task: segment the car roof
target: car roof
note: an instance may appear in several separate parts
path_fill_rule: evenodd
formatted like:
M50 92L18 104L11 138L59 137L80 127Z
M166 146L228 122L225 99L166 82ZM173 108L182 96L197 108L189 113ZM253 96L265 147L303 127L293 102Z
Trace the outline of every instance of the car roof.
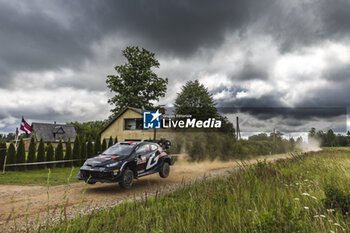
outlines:
M152 144L157 145L157 143L145 141L124 141L119 143L122 144L127 145L125 144L136 146L134 147L139 146L140 146L148 144Z

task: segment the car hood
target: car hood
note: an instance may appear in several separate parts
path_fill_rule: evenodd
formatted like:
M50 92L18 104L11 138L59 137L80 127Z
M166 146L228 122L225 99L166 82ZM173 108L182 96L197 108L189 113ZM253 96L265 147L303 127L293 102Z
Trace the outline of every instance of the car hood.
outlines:
M97 167L102 167L107 165L113 163L120 161L121 161L127 157L128 156L116 155L101 155L94 157L87 160L86 163L88 166Z

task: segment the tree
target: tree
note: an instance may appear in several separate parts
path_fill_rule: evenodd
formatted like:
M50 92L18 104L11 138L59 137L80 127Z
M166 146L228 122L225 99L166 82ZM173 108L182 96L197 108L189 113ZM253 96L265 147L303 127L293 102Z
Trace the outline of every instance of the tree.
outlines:
M325 139L325 145L327 146L331 146L331 147L335 145L335 142L336 136L333 131L332 129L329 129L326 134Z
M233 137L235 137L235 130L232 123L228 119L227 117L220 115L217 111L212 94L208 90L203 84L200 84L198 80L193 81L188 81L182 88L181 93L178 93L175 102L175 113L182 115L190 115L194 118L201 120L206 120L209 118L214 118L221 121L221 127L217 131L228 134Z
M13 142L11 142L9 148L8 147L7 157L8 155L7 159L6 164L16 164L16 151L15 146ZM14 170L14 167L10 167L10 168L7 169L9 170Z
M94 156L94 150L92 141L91 137L88 138L87 147L87 158L90 158Z
M108 141L108 148L114 145L113 139L111 135Z
M95 139L94 150L94 155L99 155L97 154L101 153L101 138L99 134L97 134L95 138L97 139Z
M1 138L0 141L0 169L3 169L3 166L5 159L7 150L6 141L4 138Z
M21 137L17 148L17 161L15 162L20 163L25 163L26 161L25 151L25 147L23 139L23 137ZM19 165L18 170L26 170L26 167L24 166L20 166Z
M58 161L63 160L63 149L62 140L61 137L56 148L55 153L55 159ZM63 167L64 165L63 163L59 163L55 166L58 167Z
M34 136L32 135L28 151L28 155L27 162L30 163L36 162L36 144ZM31 169L35 169L36 167L36 165L29 165L28 168Z
M101 148L101 152L105 151L107 148L107 143L105 138L104 137Z
M181 93L178 93L177 97L175 101L175 113L185 115L192 115L192 119L193 118L204 120L211 117L215 117L218 115L213 98L212 94L205 88L203 84L200 84L198 80L193 81L188 81L182 88Z
M168 80L167 78L163 79L153 72L152 68L159 68L159 63L155 56L155 54L143 48L139 50L139 47L131 46L122 51L123 56L127 59L127 64L116 66L115 69L119 75L109 75L106 80L107 86L110 90L110 91L115 93L115 96L108 100L108 103L115 107L110 111L115 115L123 109L129 106L140 108L152 109L154 107L152 101L158 101L160 97L164 97L166 92Z
M76 160L78 160L73 162L74 166L79 166L80 162L81 161L78 161L80 158L81 153L81 149L80 140L78 136L77 136L74 142L73 153L73 159Z
M73 125L75 129L77 134L82 138L83 137L89 138L90 136L92 139L96 139L96 136L98 136L100 131L108 124L108 120L103 120L105 121L93 121L80 123L78 122L70 122L69 124Z
M46 161L45 152L45 145L43 139L41 138L39 143L37 155L37 161L40 162L44 162ZM43 165L39 165L40 168L44 168L47 166Z
M73 159L72 156L71 139L69 137L68 140L66 144L66 147L65 160L71 160ZM65 166L67 167L71 167L73 166L73 162L65 162Z
M47 147L47 153L46 155L47 161L54 161L54 151L53 147L51 143L49 143L49 145ZM53 168L54 166L54 164L47 164L48 169L49 168Z

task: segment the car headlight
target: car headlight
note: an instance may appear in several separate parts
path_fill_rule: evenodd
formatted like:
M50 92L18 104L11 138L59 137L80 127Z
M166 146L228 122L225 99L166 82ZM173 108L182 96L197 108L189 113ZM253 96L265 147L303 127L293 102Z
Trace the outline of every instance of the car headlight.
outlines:
M106 167L113 167L118 165L119 163L120 162L116 162L111 164L106 165Z

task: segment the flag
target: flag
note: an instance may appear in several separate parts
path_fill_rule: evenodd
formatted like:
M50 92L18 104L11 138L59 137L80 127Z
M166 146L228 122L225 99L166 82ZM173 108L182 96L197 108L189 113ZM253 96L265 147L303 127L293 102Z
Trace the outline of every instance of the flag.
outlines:
M32 127L25 121L23 117L22 116L22 120L21 124L20 129L21 130L25 132L27 136L33 131Z

